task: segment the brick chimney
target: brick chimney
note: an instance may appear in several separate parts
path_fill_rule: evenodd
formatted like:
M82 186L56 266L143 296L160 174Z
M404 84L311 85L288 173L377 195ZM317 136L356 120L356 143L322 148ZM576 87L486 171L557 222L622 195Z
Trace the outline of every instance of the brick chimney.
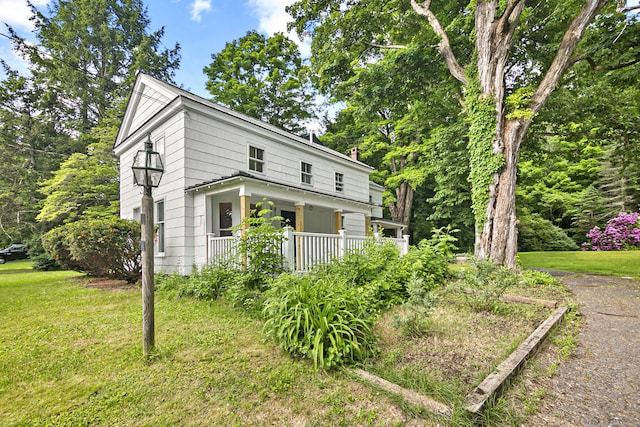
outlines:
M358 147L353 147L351 150L350 155L351 153L351 158L354 160L359 161L359 151Z

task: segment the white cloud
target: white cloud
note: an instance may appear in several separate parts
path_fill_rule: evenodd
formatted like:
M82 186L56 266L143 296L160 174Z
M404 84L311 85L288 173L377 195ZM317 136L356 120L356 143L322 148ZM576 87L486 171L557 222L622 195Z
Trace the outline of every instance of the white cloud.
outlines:
M273 35L274 33L281 32L287 35L291 39L297 43L303 56L308 56L310 53L310 48L309 41L302 43L296 33L287 31L287 23L292 21L292 17L286 12L285 7L294 3L296 0L248 0L247 4L252 14L258 18L259 22L259 26L258 30L269 35Z
M201 22L202 12L211 12L211 0L195 0L191 5L191 20L198 22Z
M31 31L33 28L33 24L29 19L31 15L31 12L26 0L0 0L0 9L2 12L2 17L0 18L0 22L8 24L15 28L17 30L24 30ZM39 9L47 4L49 0L32 0L32 4Z

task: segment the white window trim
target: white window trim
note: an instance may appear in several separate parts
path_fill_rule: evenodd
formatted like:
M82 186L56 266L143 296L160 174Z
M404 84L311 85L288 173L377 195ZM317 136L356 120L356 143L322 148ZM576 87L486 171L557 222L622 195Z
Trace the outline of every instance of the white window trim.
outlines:
M344 194L345 186L345 176L344 172L334 171L334 191L337 193ZM341 177L340 186L341 190L338 190L338 182L337 177L338 173Z
M267 164L267 151L264 147L251 143L247 143L247 171L254 172L260 174L266 174ZM251 147L262 151L263 155L263 159L261 160L251 157ZM251 160L262 163L262 171L258 171L251 168Z
M166 249L166 204L165 199L154 200L154 256L164 257ZM155 228L158 224L162 224L162 235L164 250L162 251L159 250L159 240L160 236L158 232L157 242L155 239ZM163 218L162 222L158 221L158 204L162 202L163 208Z
M309 162L303 161L301 159L300 164L300 169L299 167L300 175L300 183L303 185L309 186L313 186L314 182L313 175L313 164ZM303 171L303 165L307 164L311 167L311 171L310 173L306 172ZM303 180L303 176L309 176L310 180L308 183Z

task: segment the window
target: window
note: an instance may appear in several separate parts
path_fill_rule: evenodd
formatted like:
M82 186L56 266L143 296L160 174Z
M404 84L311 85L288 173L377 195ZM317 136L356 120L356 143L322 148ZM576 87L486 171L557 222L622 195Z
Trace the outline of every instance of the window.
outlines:
M344 177L343 173L335 172L335 191L338 192L343 192L344 190Z
M141 213L141 208L139 207L137 207L133 209L133 220L138 221L140 221Z
M156 208L155 217L155 226L156 230L155 235L156 253L165 253L165 235L164 212L164 201L159 201L155 203Z
M301 181L303 184L307 184L311 185L312 183L312 165L308 163L302 162L301 163Z
M249 169L260 173L264 173L264 150L253 146L249 146Z

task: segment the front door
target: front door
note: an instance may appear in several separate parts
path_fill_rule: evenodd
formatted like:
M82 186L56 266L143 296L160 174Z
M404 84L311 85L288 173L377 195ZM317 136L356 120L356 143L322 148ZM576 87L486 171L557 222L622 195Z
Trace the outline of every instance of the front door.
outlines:
M284 218L283 223L286 226L290 226L295 228L296 220L296 215L295 211L291 211L281 210L280 215Z

